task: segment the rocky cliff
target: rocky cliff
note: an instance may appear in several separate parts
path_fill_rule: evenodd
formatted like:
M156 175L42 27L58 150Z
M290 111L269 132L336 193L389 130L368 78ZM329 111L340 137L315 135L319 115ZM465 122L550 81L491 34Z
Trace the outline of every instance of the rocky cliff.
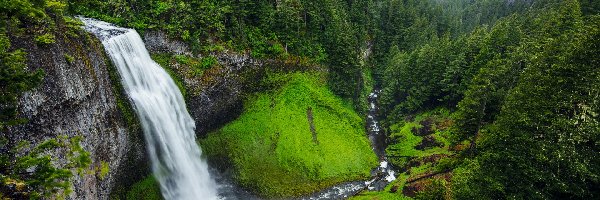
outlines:
M169 66L163 66L171 69L184 83L187 92L186 101L188 109L196 123L196 134L201 137L212 131L237 118L243 112L243 97L249 93L266 90L273 86L260 83L268 72L283 72L313 70L323 71L324 69L315 64L303 62L298 58L278 59L257 59L242 53L228 51L216 52L209 54L194 54L186 44L180 41L170 39L161 31L146 31L143 38L147 49L153 54L169 54L184 55L200 59L207 57L215 57L217 61L216 65L204 71L203 75L195 75L190 67L175 61L168 63Z
M9 141L27 140L34 144L62 135L83 137L82 147L91 154L92 164L84 173L75 177L71 199L108 199L112 197L123 197L129 186L149 174L143 136L137 120L127 97L122 88L118 74L105 53L101 42L92 35L82 30L73 30L59 24L54 34L56 38L54 43L41 45L36 43L33 34L15 34L10 37L14 49L23 49L27 54L27 62L29 70L42 69L45 73L44 81L38 88L24 94L20 99L19 108L21 117L29 119L27 123L9 128ZM264 90L259 80L269 71L288 70L296 71L310 68L298 61L258 60L244 54L222 52L209 55L217 58L219 65L209 69L201 76L186 76L187 67L174 63L167 67L175 71L185 83L185 88L191 92L187 97L187 106L197 125L196 134L202 136L239 116L243 109L243 95L258 90ZM200 58L204 55L193 54L185 43L167 38L165 34L157 31L147 31L144 37L148 50L152 53L163 53L183 55ZM108 173L103 174L101 169L108 167ZM55 155L61 159L65 155Z
M89 152L92 160L91 166L81 175L75 175L74 185L70 198L75 199L108 199L111 193L147 174L147 165L145 161L145 149L142 136L136 121L131 118L128 102L120 87L118 75L112 67L99 40L82 30L73 30L60 25L54 33L56 38L54 43L41 45L34 42L33 34L13 34L11 39L14 49L22 48L27 54L28 66L30 70L43 69L45 75L43 83L37 88L23 95L19 104L21 117L29 119L28 123L10 128L9 141L27 140L34 144L60 135L84 137L81 146ZM108 168L108 173L102 173L102 168ZM60 159L65 156L57 155Z

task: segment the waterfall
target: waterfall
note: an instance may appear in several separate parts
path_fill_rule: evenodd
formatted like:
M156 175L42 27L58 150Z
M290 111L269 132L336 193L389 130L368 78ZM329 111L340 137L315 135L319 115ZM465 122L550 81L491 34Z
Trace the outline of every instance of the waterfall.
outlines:
M175 83L170 77L168 73L152 60L140 36L135 30L117 27L105 22L87 18L79 18L85 23L85 29L95 34L102 42L106 50L119 72L126 92L130 97L142 125L154 174L160 184L161 191L165 199L217 199L217 189L215 181L211 179L206 162L201 159L201 150L196 143L196 139L194 134L195 124L188 112L182 95Z

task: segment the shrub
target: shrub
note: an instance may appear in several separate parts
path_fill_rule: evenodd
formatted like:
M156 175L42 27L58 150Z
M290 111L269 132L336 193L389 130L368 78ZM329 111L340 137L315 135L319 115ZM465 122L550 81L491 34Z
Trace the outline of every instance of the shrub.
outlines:
M99 170L99 175L100 179L102 179L103 180L109 172L110 170L108 163L104 161L101 161L101 164Z
M43 46L55 43L55 36L53 34L47 33L36 37L35 39L36 43L40 46Z
M72 64L74 61L74 57L68 54L64 54L64 56L66 60L69 64Z

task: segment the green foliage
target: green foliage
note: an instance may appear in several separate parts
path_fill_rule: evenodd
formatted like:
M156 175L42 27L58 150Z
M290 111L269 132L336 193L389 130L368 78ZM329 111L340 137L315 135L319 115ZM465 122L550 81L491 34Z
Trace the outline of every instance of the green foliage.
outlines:
M399 52L396 48L392 48L391 55L384 73L383 80L384 92L382 96L382 106L394 115L390 117L397 117L427 108L444 105L455 105L463 98L468 99L470 95L476 98L483 99L489 97L481 94L491 91L503 92L505 87L510 86L511 80L504 78L514 72L511 64L498 71L498 65L507 65L503 61L514 47L519 44L520 40L523 36L519 26L519 22L513 17L508 17L501 20L488 31L486 28L479 28L468 35L452 40L446 37L434 40L408 53ZM476 99L473 103L486 103L494 100L481 101ZM478 89L469 87L486 83ZM492 87L500 87L498 90ZM467 105L473 107L478 105Z
M159 55L153 55L156 59L158 63L165 67L170 73L175 73L175 69L171 69L174 65L178 65L178 68L186 68L190 73L178 73L182 75L180 76L189 77L196 76L200 77L203 75L204 71L211 68L219 65L218 61L216 57L211 55L203 57L200 59L184 55L174 55L163 54ZM177 78L176 82L180 82L182 78ZM181 69L177 71L182 71Z
M160 1L156 0L148 1L140 1L133 3L127 3L117 0L102 1L92 0L84 0L82 1L69 1L69 10L74 13L86 15L85 16L97 18L124 26L132 27L141 32L148 29L155 29L160 28L175 38L179 38L189 42L195 51L202 50L201 46L207 44L217 38L222 37L225 30L225 16L231 12L230 7L225 2L204 0L199 0L185 1L181 0L171 1Z
M591 15L595 15L600 14L600 3L599 1L591 0L580 0L582 11L584 14Z
M478 71L469 82L463 98L458 104L458 109L453 117L456 123L452 130L454 143L459 143L467 139L473 141L482 130L484 125L494 120L494 118L499 112L505 96L508 90L514 86L518 74L522 67L522 56L521 52L529 50L525 47L517 47L524 36L521 29L521 22L515 17L510 17L499 21L490 31L481 38L477 48L479 51L469 64ZM480 36L475 35L476 38Z
M28 22L39 23L48 18L44 9L44 1L36 1L32 2L28 0L20 0L10 1L4 0L0 2L0 10L3 16L3 20L7 17L11 17L15 16L21 20Z
M152 176L148 176L148 177L141 181L133 185L129 191L127 192L126 199L129 200L163 200L162 194L161 193L159 184L156 179Z
M90 153L86 151L80 146L80 142L83 138L81 136L78 136L70 138L70 151L67 152L67 156L69 159L70 164L67 164L67 167L76 168L80 176L83 172L83 170L89 166L91 162Z
M64 15L63 19L67 28L67 30L66 34L71 37L74 38L78 37L79 34L78 33L83 30L82 28L83 24L84 23L79 20L71 17L65 16Z
M457 146L464 146L464 140L470 141L469 155L476 158L462 161L451 159L441 162L437 170L456 169L452 184L453 198L462 199L493 199L514 198L537 199L574 197L579 198L589 198L596 195L598 171L593 163L598 162L592 152L597 141L597 116L594 105L598 98L595 94L599 69L593 68L597 52L597 17L582 17L578 1L541 1L529 8L516 12L521 14L500 18L496 14L488 13L475 20L495 21L491 28L480 27L468 34L439 39L422 40L426 44L414 46L404 43L411 40L398 40L398 47L391 46L383 74L383 84L382 104L388 115L387 121L391 126L391 138L398 137L399 144L392 143L391 147L399 149L403 154L414 156L415 151L409 147L421 141L410 133L410 129L419 125L414 123L396 123L407 115L441 105L457 106L457 110L452 116L454 123L450 131L450 142ZM507 11L491 1L479 1L476 5L486 5L490 11L501 13Z
M436 179L432 179L431 183L427 184L423 191L419 192L414 199L419 200L442 200L446 199L447 193L447 184L445 180Z
M166 31L171 37L186 40L196 53L211 53L208 51L221 51L224 46L247 52L255 58L277 58L286 59L290 54L326 64L330 67L329 85L335 93L356 100L360 97L361 79L358 48L367 38L368 32L358 27L367 27L373 14L368 10L375 5L372 0L356 2L340 1L335 0L319 1L290 0L273 2L265 0L253 1L226 0L222 1L211 0L171 1L166 2L156 0L131 3L124 3L118 0L100 1L92 0L70 1L69 8L71 12L97 18L124 26L132 27L142 32L147 29L157 29Z
M395 166L402 168L408 164L412 160L426 157L434 155L451 154L448 150L449 144L447 140L448 134L448 127L451 122L449 119L449 111L445 109L442 108L418 114L414 118L399 122L390 126L390 135L389 133L390 142L386 151L389 161ZM417 149L416 147L421 144L427 135L431 136L439 144L421 149ZM421 132L428 132L426 133L419 133Z
M103 161L101 161L101 164L99 168L99 174L98 174L100 179L103 180L108 174L110 170L109 165L107 162Z
M389 62L388 68L386 69L384 79L385 79L382 97L382 106L395 114L404 114L414 112L427 107L437 106L436 102L443 101L445 97L443 80L444 78L445 68L460 63L451 61L452 56L451 45L448 39L442 39L435 43L425 45L421 48L414 51L409 54L401 53L396 54Z
M61 15L65 9L67 5L62 1L64 0L45 0L45 9L49 12Z
M272 85L279 85L283 87L274 91L258 94L246 102L245 112L236 120L200 142L205 152L212 158L228 157L236 170L235 178L243 185L263 195L271 197L295 196L312 192L340 182L366 178L370 176L369 170L377 164L377 159L370 147L367 139L364 135L364 125L361 118L344 102L333 95L315 75L301 74L292 74L286 75L272 74L265 81Z
M65 60L70 64L72 64L74 62L75 58L72 56L68 54L64 54Z
M40 46L43 46L55 43L55 36L53 34L48 33L38 36L37 35L35 39L36 43Z
M0 150L4 152L0 159L0 166L4 166L0 169L0 179L1 183L0 187L6 195L12 198L29 198L33 199L48 198L58 198L66 196L71 192L71 183L73 176L71 169L76 169L80 172L91 164L89 153L80 146L81 137L74 137L69 139L65 136L60 136L56 138L47 140L33 147L28 142L22 141L15 147L11 148L5 143L0 144ZM68 160L65 164L55 164L57 158L53 156L52 152L63 152Z
M0 189L3 193L2 198L30 199L51 198L63 198L71 192L71 183L73 176L71 170L76 170L81 174L90 164L89 152L85 151L80 145L81 137L74 137L70 139L65 136L61 136L43 141L34 147L25 141L6 141L3 134L0 144ZM11 37L18 37L25 33L46 32L53 27L54 21L48 16L61 16L65 4L58 1L35 1L19 0L17 1L0 1L0 100L0 132L4 132L8 126L20 124L27 120L17 118L17 108L18 98L26 91L33 89L42 82L44 72L40 70L30 72L27 68L25 51L11 49ZM47 33L35 37L34 41L42 46L54 43L54 34ZM57 155L61 155L65 162L57 163ZM65 59L70 60L66 54Z
M26 61L25 52L18 50L10 51L10 40L4 33L0 33L0 131L5 129L8 125L14 125L23 121L22 119L15 118L17 115L17 105L18 99L22 93L35 87L42 81L43 73L41 70L30 72L26 70Z
M200 62L201 62L200 66L201 68L199 69L208 69L216 65L218 65L218 61L216 57L212 56L206 56L208 57L203 57Z
M270 196L284 196L305 193L342 181L368 176L367 168L372 164L363 140L360 119L345 102L331 95L324 83L335 93L358 104L375 81L383 90L380 100L385 128L389 128L391 143L387 151L396 166L405 166L409 161L439 154L449 154L450 143L458 149L468 147L468 156L461 155L459 159L445 158L436 163L409 167L412 174L455 169L451 184L432 182L418 198L438 198L444 193L458 199L559 199L568 198L591 199L598 196L599 174L597 164L599 115L598 28L598 1L514 0L457 0L321 1L287 0L283 1L213 0L135 1L107 0L60 1L54 0L2 0L0 4L0 131L25 120L17 118L17 98L25 91L32 89L42 81L42 71L27 71L24 51L10 48L10 39L32 34L36 43L41 46L54 43L53 28L63 19L69 37L81 30L79 21L64 16L65 9L70 14L82 14L144 31L154 29L165 31L169 36L188 42L194 51L205 53L233 48L259 58L275 59L306 58L328 66L327 80L317 80L306 75L272 76L263 84L284 86L276 90L259 94L248 100L244 115L204 141L211 155L230 157L238 173L236 178L245 186ZM203 76L206 69L219 66L213 55L197 59L185 56L155 55L154 59L167 69L184 94L182 78ZM435 124L432 137L444 146L416 149L426 138L414 134L425 127L424 122L433 117ZM149 195L148 199L159 199L160 194L154 181L144 181L129 198ZM89 164L89 157L81 148L69 147L78 153L69 154L69 168ZM402 199L406 196L391 193L389 186L384 192L368 192L357 198L376 199ZM359 48L367 41L373 42L373 58L367 63L361 63ZM49 154L31 155L21 152L28 160L23 166L35 164L47 166ZM7 177L2 184L11 184L22 190L32 190L31 182ZM132 125L135 117L123 96L116 103ZM61 146L62 138L40 144L47 151ZM312 132L307 117L308 107L313 114L316 131ZM405 173L393 185L402 187L411 174ZM53 185L38 180L38 187L64 188L62 184ZM14 163L4 152L17 152L4 148L1 162ZM56 167L57 178L67 179L68 175ZM119 81L113 69L110 77L117 89ZM438 107L450 108L434 112L422 112ZM100 178L108 171L101 162ZM65 60L74 63L74 57L64 54ZM364 65L375 64L372 74ZM22 143L23 149L38 149ZM339 158L348 158L350 165Z

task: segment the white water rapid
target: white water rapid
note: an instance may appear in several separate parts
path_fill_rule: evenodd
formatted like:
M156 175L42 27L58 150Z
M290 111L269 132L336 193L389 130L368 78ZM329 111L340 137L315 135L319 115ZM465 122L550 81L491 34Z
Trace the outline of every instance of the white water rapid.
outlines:
M93 33L99 37L111 59L118 69L125 89L132 101L143 128L154 175L160 183L162 193L166 200L174 199L189 200L204 199L208 200L218 199L216 182L211 179L206 162L201 159L201 150L196 143L196 139L194 134L195 124L187 111L183 96L176 85L167 72L152 60L140 36L135 30L117 27L108 23L88 18L80 18L85 24L85 29Z

